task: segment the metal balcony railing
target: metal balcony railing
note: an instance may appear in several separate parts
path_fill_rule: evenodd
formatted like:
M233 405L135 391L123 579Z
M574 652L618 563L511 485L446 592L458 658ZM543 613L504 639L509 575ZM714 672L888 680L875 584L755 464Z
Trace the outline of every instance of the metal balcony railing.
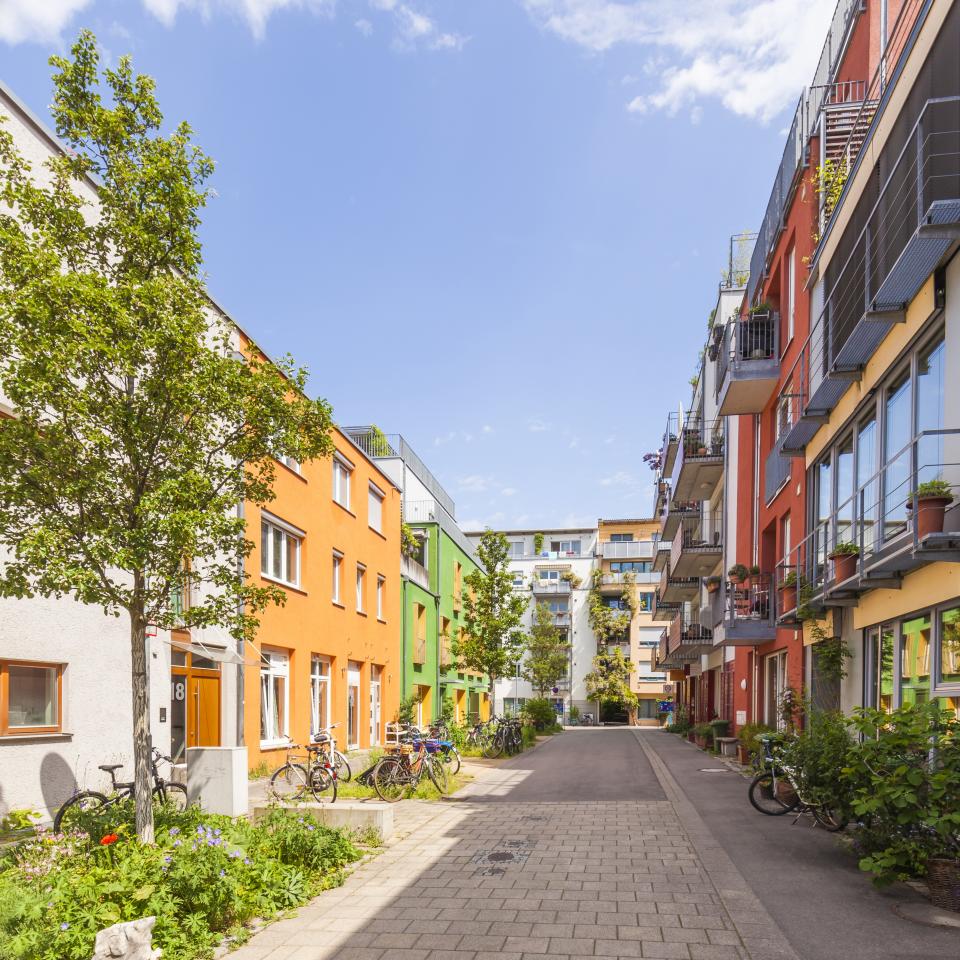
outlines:
M825 303L781 389L778 406L784 452L799 454L840 399L923 284L960 235L960 96L927 101L898 154L894 155L895 143L888 143L881 152L878 169L887 171L876 194L865 194L859 201L864 207L863 219L853 218L852 224L863 223L858 235L843 236L825 273Z
M695 609L689 604L685 604L679 616L675 618L667 629L668 641L667 647L669 656L674 657L680 656L689 659L694 659L712 645L712 631L700 622L699 610Z
M680 522L672 544L670 564L671 574L675 577L698 577L710 575L722 559L723 547L723 512L709 510L704 508L694 516L683 518Z
M727 631L734 630L744 624L758 624L770 626L775 622L775 601L773 585L773 577L769 574L751 575L746 583L738 583L728 580L723 584L724 602L724 621Z
M777 568L777 584L792 581L800 598L828 604L832 597L882 586L894 586L903 574L927 562L960 560L960 511L952 506L960 500L960 429L922 431L889 457L884 465L828 516L818 521L808 535L791 551L790 557ZM921 532L929 517L920 515L921 505L915 501L917 488L931 481L940 481L948 487L950 497L942 531ZM838 562L831 557L839 549L850 549L855 548L854 572L850 578L838 577ZM783 613L789 612L785 603Z
M715 392L719 396L725 378L729 369L735 374L742 369L742 365L757 361L778 359L780 317L777 312L769 310L753 311L748 316L728 321L724 328L722 345L718 353Z
M776 495L790 479L792 466L792 458L782 455L779 442L775 442L765 460L764 469L764 489L765 503L769 505Z
M680 431L680 414L677 410L668 414L666 428L662 439L660 468L662 477L669 477L672 471L678 446Z
M572 585L570 581L562 578L556 579L544 579L534 576L531 582L531 589L534 594L539 595L569 596L572 591Z
M431 500L413 501L403 501L402 510L403 520L408 523L421 523L436 522L438 517L438 507L435 501Z
M601 547L601 554L603 559L644 559L649 560L653 558L655 550L655 542L648 540L620 542L602 542Z
M401 555L401 572L403 576L427 590L430 590L430 579L428 570L421 564L417 561L405 555Z

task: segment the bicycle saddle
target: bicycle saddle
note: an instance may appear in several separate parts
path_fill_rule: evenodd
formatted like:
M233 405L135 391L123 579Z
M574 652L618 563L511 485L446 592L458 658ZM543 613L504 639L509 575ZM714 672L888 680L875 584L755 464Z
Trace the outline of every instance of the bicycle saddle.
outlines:
M124 764L110 764L106 765L99 765L97 768L105 772L110 773L117 770L122 768Z
M331 741L331 736L326 733L318 733L313 735L312 740L315 743L327 743Z

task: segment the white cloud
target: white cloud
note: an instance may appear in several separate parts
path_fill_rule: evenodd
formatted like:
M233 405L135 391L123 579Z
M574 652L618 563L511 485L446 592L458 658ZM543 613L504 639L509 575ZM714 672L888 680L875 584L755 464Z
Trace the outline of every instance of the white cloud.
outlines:
M458 478L458 490L469 493L482 493L489 489L493 483L493 477L476 474L472 474Z
M364 18L357 19L354 24L355 28L364 36L370 36L373 32L373 24L368 20Z
M458 521L458 524L463 532L479 532L484 530L486 525L481 520L474 518L467 519Z
M800 89L811 79L836 0L813 0L800 7L792 0L555 0L520 0L537 24L548 31L596 55L618 46L632 46L653 54L644 70L657 78L655 88L630 100L627 109L640 114L655 110L673 114L707 100L718 100L726 109L743 116L767 120L799 98Z
M528 430L531 432L548 432L551 428L551 424L539 418L534 417L527 421Z
M451 442L457 437L457 433L455 431L451 431L444 435L439 435L434 437L434 446L441 446Z
M579 438L575 437L569 441L568 448L571 449L576 449L579 445Z
M305 9L314 14L333 17L336 0L142 0L145 8L167 26L172 26L181 8L197 10L204 19L209 19L217 12L224 12L244 19L256 39L262 39L265 33L267 22L273 13L286 9L296 10Z
M0 0L0 39L11 45L28 41L44 43L53 43L59 40L62 31L77 13L88 5L91 0Z
M494 428L488 424L484 424L482 427L481 432L488 435L494 433Z
M442 31L433 19L409 5L398 0L370 0L373 8L393 14L396 33L393 44L397 50L410 50L422 47L432 50L460 50L468 38L457 34Z
M515 488L509 487L505 487L500 490L501 496L508 497L514 496L517 492Z

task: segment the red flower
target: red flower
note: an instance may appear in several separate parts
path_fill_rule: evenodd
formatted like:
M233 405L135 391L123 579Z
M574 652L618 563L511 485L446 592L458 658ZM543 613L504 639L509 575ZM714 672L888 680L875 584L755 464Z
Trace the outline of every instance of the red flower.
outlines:
M106 846L113 844L117 842L119 838L117 834L111 833L103 836L100 842L101 845Z

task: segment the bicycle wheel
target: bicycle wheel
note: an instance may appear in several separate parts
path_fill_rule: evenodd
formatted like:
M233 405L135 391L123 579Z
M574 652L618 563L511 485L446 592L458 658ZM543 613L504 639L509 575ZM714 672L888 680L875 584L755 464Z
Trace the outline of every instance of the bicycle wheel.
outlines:
M108 804L108 797L96 791L84 791L68 799L61 807L55 816L53 824L54 832L58 833L68 831L74 828L76 820L80 814L100 808Z
M452 747L443 753L443 759L449 768L450 776L455 776L459 773L461 765L461 757L455 747Z
M269 789L274 798L282 802L294 802L301 799L309 788L309 777L306 767L297 763L287 763L274 772L271 777Z
M839 813L828 807L822 806L816 806L811 808L816 822L822 827L830 832L838 832L843 830L848 823L848 819L844 817Z
M759 773L751 782L748 793L749 799L754 808L765 815L776 816L786 814L797 807L800 801L791 784L783 778L775 778L774 773L770 770Z
M352 772L349 764L345 756L338 751L334 752L333 765L337 775L337 779L342 782L349 782L352 776Z
M173 807L177 811L184 811L188 805L188 800L187 789L184 784L175 782L169 782L154 788L154 798Z
M494 759L500 756L504 748L503 737L498 733L490 738L482 744L482 755L487 758Z
M385 757L378 762L371 775L371 779L375 790L380 799L390 803L399 801L402 797L407 785L408 779L403 768L401 761L393 757Z
M448 767L439 753L428 756L425 760L428 776L442 796L446 794L450 791L450 780Z
M337 779L326 766L314 765L310 771L310 787L314 800L321 803L332 803L336 801L338 785Z

